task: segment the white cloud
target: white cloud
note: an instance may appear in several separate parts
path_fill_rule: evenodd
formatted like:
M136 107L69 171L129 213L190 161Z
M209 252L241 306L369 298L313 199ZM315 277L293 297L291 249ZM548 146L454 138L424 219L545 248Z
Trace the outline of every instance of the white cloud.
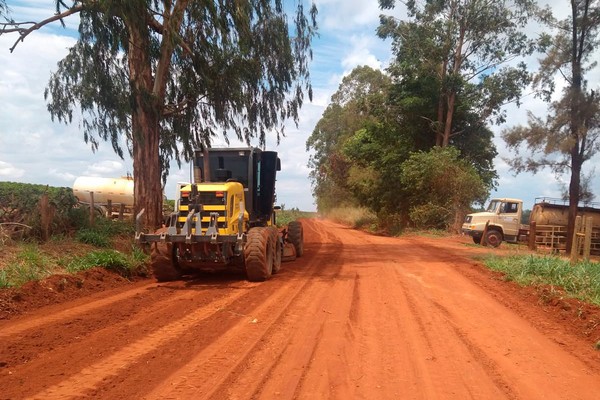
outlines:
M110 160L104 160L99 162L98 162L91 165L84 171L84 175L95 176L101 177L102 176L111 176L123 170L123 165L121 162Z
M324 30L336 30L349 31L367 25L372 25L378 22L380 12L377 0L316 0L315 2L321 18L320 27Z
M4 180L13 181L24 176L25 170L16 167L9 163L0 160L0 177Z

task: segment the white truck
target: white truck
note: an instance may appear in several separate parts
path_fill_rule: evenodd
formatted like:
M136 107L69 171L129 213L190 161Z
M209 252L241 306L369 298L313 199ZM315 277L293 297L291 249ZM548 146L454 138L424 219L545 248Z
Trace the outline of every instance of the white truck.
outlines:
M496 198L491 200L485 212L472 213L467 215L462 226L462 233L471 236L476 244L480 244L484 240L487 245L494 247L498 247L503 240L512 243L516 243L519 239L520 232L528 228L521 223L523 201L519 199L509 198Z
M493 198L485 212L472 213L467 215L462 226L462 232L472 237L474 242L478 244L486 244L493 247L499 246L502 241L513 243L527 240L531 232L530 228L534 222L536 226L534 235L536 245L544 246L559 250L564 250L567 236L568 204L565 200L548 198L535 198L535 203L529 217L528 225L522 224L523 206L523 200L512 198ZM593 226L592 247L592 252L600 252L600 204L594 203L588 203L578 207L578 215L584 217L591 217Z

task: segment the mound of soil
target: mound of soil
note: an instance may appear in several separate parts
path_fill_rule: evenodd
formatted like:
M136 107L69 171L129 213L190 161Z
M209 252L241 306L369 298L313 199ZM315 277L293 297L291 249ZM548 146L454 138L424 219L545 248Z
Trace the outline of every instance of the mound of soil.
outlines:
M86 296L95 293L129 284L130 281L115 273L102 268L94 268L73 275L61 274L52 276L42 280L30 282L19 288L12 288L0 290L0 319L9 319L15 316L46 306L56 304Z

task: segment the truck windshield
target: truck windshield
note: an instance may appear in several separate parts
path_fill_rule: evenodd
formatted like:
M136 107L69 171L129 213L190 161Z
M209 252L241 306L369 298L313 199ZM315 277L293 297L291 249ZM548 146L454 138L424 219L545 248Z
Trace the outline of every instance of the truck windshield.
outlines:
M501 202L498 200L492 200L488 206L486 210L488 212L495 213L498 209L498 207Z

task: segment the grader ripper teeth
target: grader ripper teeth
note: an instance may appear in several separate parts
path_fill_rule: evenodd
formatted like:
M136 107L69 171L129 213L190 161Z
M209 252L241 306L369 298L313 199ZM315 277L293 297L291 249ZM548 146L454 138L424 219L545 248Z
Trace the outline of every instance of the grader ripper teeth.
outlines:
M249 281L265 281L280 270L282 261L290 261L303 254L303 232L301 222L294 221L280 231L275 226L275 173L280 170L280 162L276 152L265 151L255 148L239 148L235 149L206 149L196 151L193 161L194 178L192 183L178 184L175 212L169 217L165 227L153 233L144 233L141 224L143 209L136 219L136 241L141 244L149 244L151 248L151 265L157 281L167 281L178 279L184 274L200 269L219 269L228 268L244 270Z

